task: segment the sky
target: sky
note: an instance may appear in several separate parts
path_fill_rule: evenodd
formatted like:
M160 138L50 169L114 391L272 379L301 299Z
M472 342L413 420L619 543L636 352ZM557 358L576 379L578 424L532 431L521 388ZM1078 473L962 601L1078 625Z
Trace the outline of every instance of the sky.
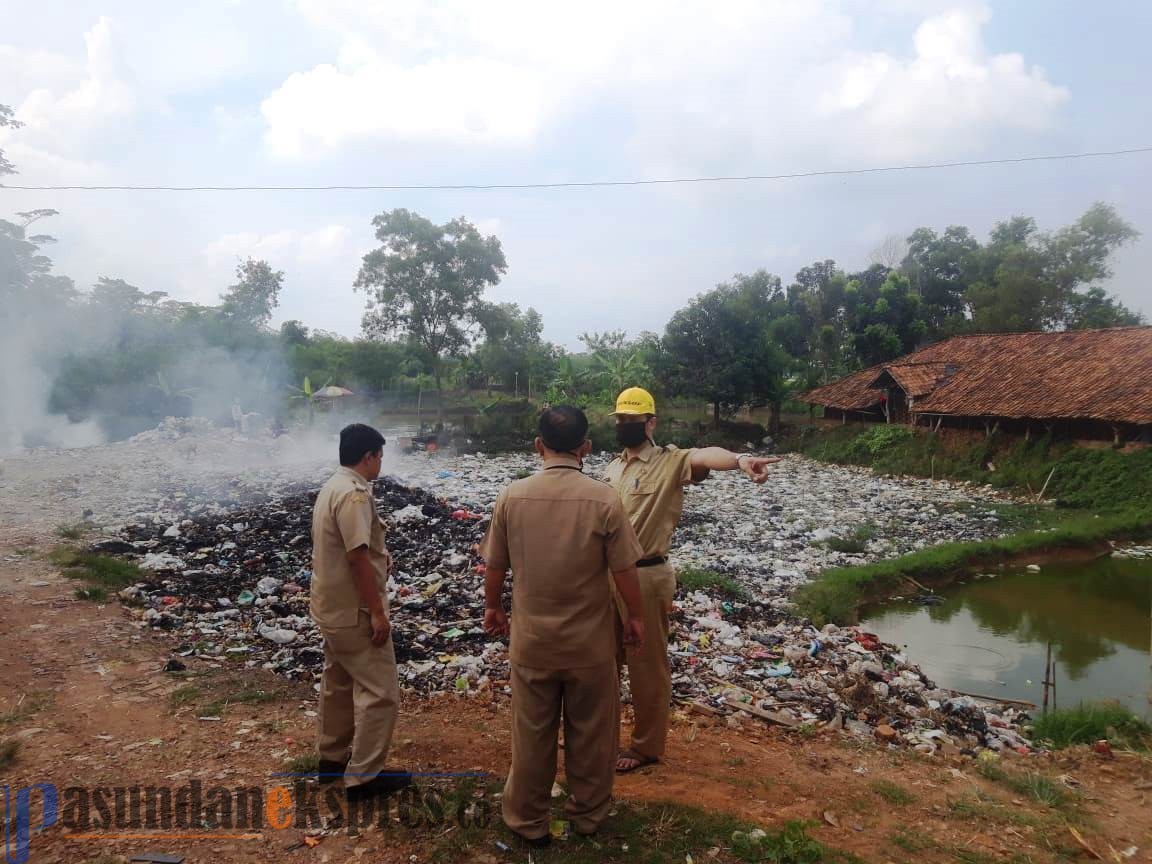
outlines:
M0 103L11 105L24 128L0 131L0 146L21 172L5 182L35 185L262 185L524 183L784 173L1152 146L1152 112L1147 111L1152 5L1140 0L975 3L926 0L639 0L558 4L511 0L208 0L199 4L109 0L31 4L0 0ZM365 299L351 288L363 255L375 246L371 218L384 210L405 206L440 223L462 215L504 245L509 272L488 299L535 307L544 317L545 337L573 349L585 330L661 331L675 309L736 273L764 268L789 281L801 266L831 257L847 270L864 267L885 239L924 226L967 225L982 238L997 220L1024 213L1049 230L1071 222L1096 200L1111 202L1145 236L1117 254L1109 291L1152 318L1152 153L1113 158L741 183L525 191L33 192L0 189L0 218L38 206L61 211L37 227L59 239L50 251L59 271L86 288L105 275L185 300L214 303L244 257L264 258L286 275L278 316L349 336L357 335Z

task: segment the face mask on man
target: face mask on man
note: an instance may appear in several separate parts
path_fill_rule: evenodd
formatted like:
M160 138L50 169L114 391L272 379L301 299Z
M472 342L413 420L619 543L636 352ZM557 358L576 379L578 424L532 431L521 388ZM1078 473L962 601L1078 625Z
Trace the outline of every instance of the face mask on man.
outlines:
M640 447L647 439L646 421L641 421L616 424L616 430L617 436L619 444L626 448Z

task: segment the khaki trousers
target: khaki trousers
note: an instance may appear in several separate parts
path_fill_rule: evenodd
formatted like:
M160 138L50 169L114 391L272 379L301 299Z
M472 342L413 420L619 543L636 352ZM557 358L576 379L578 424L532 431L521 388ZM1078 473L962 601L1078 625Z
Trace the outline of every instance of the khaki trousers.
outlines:
M533 840L549 833L551 792L556 775L559 725L563 714L565 749L565 770L570 796L564 808L574 831L593 834L610 811L616 752L616 731L618 727L618 683L616 663L612 659L593 667L570 670L543 670L510 664L512 695L512 763L502 798L502 816L508 828Z
M392 638L382 646L372 645L370 616L361 610L356 627L323 629L324 660L319 705L318 755L320 759L341 762L351 750L345 777L346 786L350 787L366 783L384 770L398 713L399 690Z
M672 689L668 653L669 618L675 597L676 575L670 564L639 568L638 573L645 629L645 644L640 650L624 646L621 625L617 623L617 646L618 660L627 666L634 718L630 749L640 755L658 759L664 756L669 725ZM621 618L626 615L626 607L618 594L616 598Z

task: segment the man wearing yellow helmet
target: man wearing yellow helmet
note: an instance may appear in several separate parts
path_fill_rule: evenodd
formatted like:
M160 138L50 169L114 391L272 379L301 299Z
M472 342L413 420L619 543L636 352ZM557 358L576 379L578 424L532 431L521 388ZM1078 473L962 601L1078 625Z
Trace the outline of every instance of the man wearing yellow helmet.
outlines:
M637 564L647 637L642 647L634 648L618 641L618 652L628 667L634 717L631 744L619 753L616 770L623 773L660 761L664 754L670 715L671 679L667 652L669 617L676 590L676 576L667 559L671 537L682 512L685 486L703 481L712 470L742 470L753 482L764 483L768 477L768 466L779 459L737 454L720 447L681 450L671 445L657 446L652 439L657 425L655 401L647 390L633 387L620 392L614 413L621 454L607 467L604 478L618 491L645 555Z

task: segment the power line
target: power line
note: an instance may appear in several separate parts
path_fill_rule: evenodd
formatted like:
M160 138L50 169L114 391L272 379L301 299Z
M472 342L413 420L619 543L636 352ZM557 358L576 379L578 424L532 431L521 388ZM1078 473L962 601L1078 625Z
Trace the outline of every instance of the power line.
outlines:
M292 192L323 191L456 191L525 190L608 187L620 187L786 180L817 177L847 176L908 171L916 171L1122 156L1152 152L1152 145L1127 149L1061 154L1050 154L990 159L845 169L834 169L775 174L691 177L681 178L518 183L466 184L347 184L337 185L233 186L85 185L18 185L0 184L0 189L28 191L117 191L140 192Z

